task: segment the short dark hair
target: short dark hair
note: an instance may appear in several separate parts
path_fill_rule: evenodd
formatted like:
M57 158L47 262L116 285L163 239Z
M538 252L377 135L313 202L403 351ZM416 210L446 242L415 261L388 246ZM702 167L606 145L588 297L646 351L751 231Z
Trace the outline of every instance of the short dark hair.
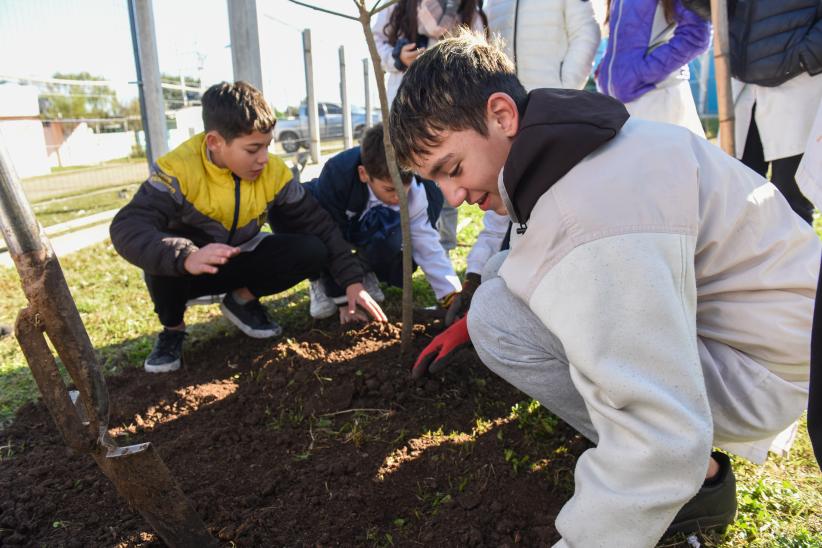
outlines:
M276 117L260 91L250 84L242 80L234 83L222 82L211 86L202 96L202 114L205 131L216 130L228 143L237 137L249 134L256 130L262 133L268 133L273 129L276 123Z
M363 136L360 149L361 163L370 177L385 180L390 180L391 178L385 154L383 124L379 123L368 129ZM401 177L403 184L410 184L411 173L401 171Z
M424 157L430 153L430 148L439 144L442 132L472 129L484 136L488 134L486 118L486 102L494 92L504 92L512 98L522 113L527 100L527 92L516 76L514 64L504 53L498 39L487 41L483 35L459 29L454 35L439 42L419 56L405 73L392 105L389 125L391 137L400 166L413 168L412 156Z

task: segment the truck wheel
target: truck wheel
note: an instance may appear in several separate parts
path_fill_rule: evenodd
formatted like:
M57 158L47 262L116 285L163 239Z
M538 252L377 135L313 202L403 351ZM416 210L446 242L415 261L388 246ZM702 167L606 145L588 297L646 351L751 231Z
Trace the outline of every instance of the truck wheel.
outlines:
M299 137L296 133L289 131L281 133L278 139L284 151L289 153L293 153L299 150L300 146L300 141Z

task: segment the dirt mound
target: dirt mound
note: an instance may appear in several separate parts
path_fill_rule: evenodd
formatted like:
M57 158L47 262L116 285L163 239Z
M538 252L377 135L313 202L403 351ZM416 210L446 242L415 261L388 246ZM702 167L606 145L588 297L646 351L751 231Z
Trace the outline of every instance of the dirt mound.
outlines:
M110 379L112 434L121 445L151 440L212 532L222 540L240 546L302 546L403 545L456 546L549 545L558 538L553 523L559 508L571 494L572 464L588 443L544 412L522 402L527 398L487 371L471 350L464 351L442 377L413 384L399 357L399 327L391 324L343 328L320 323L311 331L273 344L239 337L200 345L186 352L184 369L172 375L148 375L136 369ZM148 546L161 544L140 517L125 506L90 458L66 449L42 404L23 407L12 426L0 436L0 493L9 494L0 500L0 545L97 546ZM416 351L430 341L430 326L416 325Z

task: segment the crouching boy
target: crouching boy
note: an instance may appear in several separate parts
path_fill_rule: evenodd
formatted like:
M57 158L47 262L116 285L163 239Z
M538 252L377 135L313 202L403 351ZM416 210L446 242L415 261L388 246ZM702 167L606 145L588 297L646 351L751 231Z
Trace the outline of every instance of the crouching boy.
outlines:
M346 240L357 249L357 256L365 272L365 288L378 302L384 298L379 286L380 281L398 287L402 286L402 235L400 225L399 200L388 170L383 143L383 127L379 124L369 129L364 135L361 146L346 150L327 161L319 177L305 185L336 222ZM446 308L453 297L461 291L461 284L439 239L435 225L443 204L443 195L433 181L421 180L409 172L404 172L402 176L408 199L413 263L421 267L437 298ZM344 289L326 271L321 278L311 282L310 294L311 300L310 311L313 318L326 318L332 316L346 301ZM353 319L341 308L340 319L343 323Z
M362 271L332 220L300 184L292 182L292 174L280 159L267 153L276 119L260 92L245 82L214 84L202 97L204 131L157 160L149 177L130 202L115 217L109 230L114 247L125 259L142 269L151 299L163 328L144 366L147 372L167 372L179 369L185 332L184 315L187 301L200 296L225 294L220 306L224 316L248 336L259 338L278 337L282 328L270 318L258 299L284 290L328 268L345 291L349 310L359 304L376 319L385 320L383 312L362 287ZM259 231L269 213L283 233L267 234Z
M487 268L467 317L436 338L417 362L418 369L448 358L449 351L470 339L483 362L493 371L541 403L596 444L579 458L575 472L575 492L555 520L562 546L650 547L667 533L723 527L734 519L736 505L733 474L726 454L711 452L714 445L761 463L775 437L793 424L806 406L811 322L820 251L817 235L792 210L775 187L712 144L677 126L630 119L623 105L607 96L567 90L523 90L508 58L481 38L464 34L444 41L422 54L408 70L392 106L391 129L400 164L438 182L451 205L466 201L510 216L514 224L510 250L497 272Z

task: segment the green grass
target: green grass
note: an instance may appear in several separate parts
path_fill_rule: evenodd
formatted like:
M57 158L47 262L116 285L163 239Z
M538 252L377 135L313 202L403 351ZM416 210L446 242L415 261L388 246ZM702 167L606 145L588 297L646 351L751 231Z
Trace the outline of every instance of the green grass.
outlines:
M42 226L47 227L74 219L113 209L117 209L125 205L131 198L139 185L133 184L100 192L86 193L72 197L54 200L49 200L37 203L32 206L38 220Z
M729 547L768 547L801 548L822 546L822 482L803 423L797 443L787 458L773 457L762 467L752 465L741 459L735 459L740 505L738 518L722 540L708 541L704 546ZM68 283L105 372L110 375L127 367L139 367L150 349L157 327L140 271L117 256L107 241L61 260ZM572 489L572 471L564 458L565 448L553 433L557 419L532 400L526 399L511 409L509 418L526 436L526 443L515 450L502 442L501 450L506 461L518 474L543 470L566 479L568 490ZM0 421L8 422L19 405L36 398L37 391L16 341L8 336L0 341ZM300 330L309 324L306 282L284 294L266 301L276 317L287 329ZM191 339L204 341L235 332L235 328L222 319L217 305L193 307L187 314ZM17 311L25 302L16 270L0 267L0 323L12 325ZM470 217L475 220L459 234L459 245L452 253L453 262L462 275L467 254L481 227L481 213L477 208L462 206L459 219ZM435 305L434 296L420 272L413 277L416 306ZM389 306L398 307L401 291L390 287L386 292ZM479 435L488 429L478 410L476 432L460 435ZM448 437L457 434L434 431L430 435ZM815 227L822 238L822 222L817 218ZM390 539L382 537L371 542L391 544ZM476 388L480 395L486 388L478 384ZM435 508L439 499L434 498L430 504ZM342 434L355 436L354 430Z
M119 165L129 163L145 163L146 161L145 157L129 157L125 158L120 158L111 160L97 164L68 166L55 166L51 168L51 174L59 174L88 169L111 165ZM50 175L41 175L38 176L27 178L27 180L32 180L41 179Z
M112 374L125 367L141 366L143 360L150 350L158 327L140 270L132 266L118 256L109 242L103 242L60 260L66 279L86 328L106 374ZM0 425L7 423L20 405L37 397L37 390L16 340L12 336L0 340ZM309 324L308 311L307 283L303 282L284 294L266 300L275 317L288 328L298 329ZM236 330L222 318L217 305L192 307L186 315L190 335L188 343L198 340L207 340ZM16 269L0 267L0 324L13 325L17 313L26 303ZM419 269L414 278L415 302L417 306L429 306L436 303L434 295ZM474 223L464 229L460 236L460 244L452 254L455 264L464 266L469 242L475 240L478 230ZM401 299L401 289L387 287L386 294L392 306L398 307ZM460 213L479 218L480 212L475 207L473 212Z

